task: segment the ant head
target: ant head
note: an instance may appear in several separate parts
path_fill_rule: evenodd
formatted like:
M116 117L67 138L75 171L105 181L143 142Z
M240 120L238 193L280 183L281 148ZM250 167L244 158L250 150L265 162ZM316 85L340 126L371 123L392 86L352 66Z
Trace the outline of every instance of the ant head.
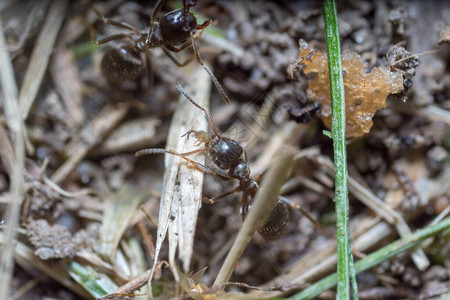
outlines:
M170 44L175 45L179 45L183 43L189 39L191 31L197 29L197 20L195 16L190 12L183 9L178 9L173 11L166 14L160 21L160 25L162 32Z

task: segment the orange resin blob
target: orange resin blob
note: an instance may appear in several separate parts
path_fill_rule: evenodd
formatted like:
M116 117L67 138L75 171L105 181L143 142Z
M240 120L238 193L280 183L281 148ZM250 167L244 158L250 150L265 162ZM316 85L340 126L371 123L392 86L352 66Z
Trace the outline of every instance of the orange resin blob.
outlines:
M353 53L345 49L342 54L342 63L346 108L346 138L352 138L359 137L369 132L373 124L372 119L377 110L384 108L386 105L386 99L389 94L394 94L403 90L403 79L402 75L396 72L391 72L388 67L379 67L375 68L368 74L364 69L364 65L357 53ZM325 125L331 129L331 104L330 87L327 54L310 48L307 43L301 40L299 49L300 53L297 62L291 67L291 71L296 65L301 64L303 71L309 80L308 83L307 95L310 100L318 101L322 102L321 117Z

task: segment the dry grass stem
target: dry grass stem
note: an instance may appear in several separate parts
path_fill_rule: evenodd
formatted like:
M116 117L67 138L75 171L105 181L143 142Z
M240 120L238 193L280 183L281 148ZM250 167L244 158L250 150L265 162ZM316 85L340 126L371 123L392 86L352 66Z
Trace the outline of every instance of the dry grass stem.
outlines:
M0 126L0 157L2 164L6 170L10 177L11 176L12 176L13 165L14 159L14 152L13 147L7 133L5 129L1 124Z
M107 203L104 211L100 236L99 254L105 257L109 261L114 262L114 257L118 246L123 234L128 227L131 219L135 212L142 198L142 195L135 191L133 187L129 186L128 184L124 184L118 191L106 197ZM127 198L127 202L123 200Z
M280 126L280 127L276 132L271 135L270 139L264 149L264 150L255 162L250 164L250 168L255 177L261 174L271 165L272 159L279 151L284 145L289 144L289 140L290 141L304 130L304 126L296 124L295 122L287 122Z
M16 291L11 297L11 300L18 300L30 290L36 286L43 278L44 276L40 275L42 276L38 276L30 280L24 285L18 289Z
M225 51L230 53L231 54L235 57L240 58L244 56L245 52L243 48L241 47L236 43L234 43L229 40L223 38L208 34L204 33L202 37L202 40Z
M129 106L125 104L114 105L110 104L103 108L101 112L97 115L95 119L90 122L79 134L72 139L65 149L65 153L69 158L63 165L59 167L51 177L51 180L57 183L63 180L79 163L95 145L102 141L104 136L108 134L125 116L128 111Z
M125 276L118 272L117 271L113 265L104 261L101 257L90 251L83 249L81 250L76 252L76 259L82 261L86 262L89 266L94 266L97 271L106 274L114 274L114 275L119 282L125 282L129 279L125 277Z
M244 142L248 149L252 148L257 142L259 137L263 135L267 131L270 124L272 112L275 106L275 102L273 100L270 96L266 96L263 103L261 107L254 117L254 122L250 126L245 137L243 137L241 142ZM274 153L272 155L268 154L272 158Z
M226 283L232 274L240 257L251 240L255 231L262 227L278 201L278 197L281 187L287 179L293 167L292 160L293 162L294 153L288 149L275 160L264 178L250 210L227 256L213 285L220 285Z
M175 253L178 248L180 258L183 263L183 270L188 271L192 254L193 241L198 212L201 206L203 178L204 174L187 166L184 160L176 156L165 154L165 167L158 222L158 227L154 262L151 273L150 280L156 268L161 248L167 233L169 241L169 260L173 273L177 277L175 262ZM208 131L208 123L201 111L190 103L184 96L180 95L176 111L173 116L167 140L166 148L182 153L195 150L194 139L189 140L179 137L191 129ZM209 110L209 98L211 87L211 80L205 71L197 64L192 64L186 70L185 77L189 79L184 86L186 90L197 103ZM205 153L200 153L189 157L201 164L205 164Z
M27 118L40 87L46 70L48 65L49 59L53 51L57 35L63 22L68 4L68 0L59 0L57 1L53 1L50 7L42 29L39 35L34 49L29 64L20 92L19 101L23 117L25 120Z
M450 111L446 110L434 105L427 105L429 106L422 107L417 109L418 114L432 121L437 122L442 122L448 124L450 124Z
M60 43L54 54L50 66L50 72L57 91L63 100L71 122L77 128L79 128L85 119L85 112L83 107L82 88L82 83L80 78L80 74L76 66L73 52L60 46Z
M99 150L101 154L114 154L122 152L134 152L145 147L153 146L161 142L161 140L156 138L157 128L160 123L160 120L153 118L145 118L141 119L133 120L124 123L114 130L102 144L100 145Z
M8 125L12 136L14 153L9 153L7 156L14 159L10 164L10 193L9 204L5 215L6 221L6 227L3 232L2 245L0 252L0 299L8 299L14 263L13 256L15 244L16 230L19 224L19 218L23 195L24 166L25 160L24 125L22 120L18 103L18 91L14 76L13 66L10 58L0 18L0 79L4 100L4 107Z

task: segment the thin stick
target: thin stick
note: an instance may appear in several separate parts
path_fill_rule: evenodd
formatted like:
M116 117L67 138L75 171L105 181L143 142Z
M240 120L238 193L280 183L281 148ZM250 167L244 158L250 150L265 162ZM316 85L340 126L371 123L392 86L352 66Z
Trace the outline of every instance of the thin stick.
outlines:
M10 176L10 191L9 204L4 215L6 219L6 227L3 231L4 237L2 240L2 245L0 255L0 299L8 299L13 268L14 263L13 258L14 249L16 246L15 240L17 229L19 222L19 217L23 196L23 181L24 175L23 173L25 157L24 126L20 109L18 105L18 91L14 76L12 64L9 54L3 31L1 17L0 20L0 80L4 97L4 103L5 113L10 131L11 131L14 143L14 159Z
M30 60L20 92L19 101L24 120L28 117L30 110L33 104L43 79L56 39L58 33L65 16L65 14L68 4L68 0L63 0L59 1L54 1L50 8L44 25L39 35Z
M424 55L431 54L435 53L439 51L438 49L432 49L434 50L430 50L415 54L405 57L399 60L392 63L391 65L393 66L407 60L415 57L418 56Z

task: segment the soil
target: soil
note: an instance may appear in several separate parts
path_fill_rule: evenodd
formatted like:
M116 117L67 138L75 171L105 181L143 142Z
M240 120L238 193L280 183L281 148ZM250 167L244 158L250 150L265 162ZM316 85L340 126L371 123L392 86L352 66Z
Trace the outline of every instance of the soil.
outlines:
M30 254L16 257L10 295L17 299L40 299L44 298L76 299L89 296L68 276L68 262L76 261L108 275L119 287L151 267L157 228L139 209L140 204L151 219L157 220L164 172L164 159L160 154L136 159L134 153L143 148L164 148L179 94L173 81L186 82L185 74L159 48L150 52L154 82L151 94L147 92L149 82L147 74L136 80L111 84L101 73L100 62L108 47L118 47L115 41L99 48L93 43L84 18L103 36L117 33L117 27L103 24L79 2L73 1L69 5L48 66L26 123L28 150L25 168L24 200L20 216L19 242ZM220 132L246 144L251 171L265 171L272 160L259 160L269 150L275 137L299 150L310 149L314 154L298 160L289 181L290 189L284 195L318 220L323 229L318 229L296 209L289 208L290 221L282 236L268 241L257 233L241 257L230 281L281 289L284 296L291 295L334 271L334 267L314 272L300 282L295 281L309 270L296 270L315 255L325 261L328 249L333 251L334 243L328 235L334 235L334 179L319 160L333 157L332 140L323 134L325 127L315 105L306 116L298 114L317 100L307 97L308 79L300 66L295 68L292 78L288 72L299 56L299 39L305 40L314 49L326 51L323 18L319 1L200 1L195 6L195 13L210 17L221 33L218 38L206 30L197 42L201 56L212 65L213 72L231 99L231 106L224 103L216 88L212 87L210 111ZM342 48L359 54L367 70L382 66L403 75L404 91L387 97L386 107L375 114L370 133L348 139L348 163L349 175L404 218L412 231L427 225L450 206L450 190L448 181L450 140L450 55L448 38L450 1L337 1ZM421 247L430 264L420 265L412 256L412 251L402 253L357 277L360 299L438 299L441 295L450 294L450 246L448 233L436 237ZM240 193L236 193L212 205L203 204L198 218L190 270L195 271L208 267L201 280L208 287L212 286L233 240L242 225ZM22 86L32 53L52 5L51 1L7 1L0 11L2 23L11 56L18 88ZM99 250L103 212L113 197L139 202L130 213L119 245L128 274L118 267L109 268L111 257L102 257ZM147 30L154 6L143 1L110 0L94 4L109 18L127 22L139 29ZM349 196L353 238L362 236L382 220L351 192ZM237 186L237 181L228 181L206 174L202 194L209 199ZM0 166L0 211L4 220L10 184L8 164L3 154ZM384 238L353 254L357 257L364 256L398 238L395 226L389 225ZM174 280L172 272L164 266L155 277L166 290L163 298L169 296ZM260 112L268 104L273 105L264 122L259 123ZM227 287L227 291L254 293L242 287ZM168 260L167 240L159 259ZM335 298L333 290L322 294L321 298ZM411 55L417 55L399 65L395 62ZM61 283L57 276L67 278L72 284ZM41 262L59 271L44 270ZM185 59L191 49L176 55ZM207 157L207 167L218 169ZM72 160L67 171L60 167ZM283 132L295 127L283 140ZM174 9L165 4L163 13ZM5 150L8 138L0 140ZM2 92L0 106L4 109L4 96ZM142 262L132 256L140 252Z

